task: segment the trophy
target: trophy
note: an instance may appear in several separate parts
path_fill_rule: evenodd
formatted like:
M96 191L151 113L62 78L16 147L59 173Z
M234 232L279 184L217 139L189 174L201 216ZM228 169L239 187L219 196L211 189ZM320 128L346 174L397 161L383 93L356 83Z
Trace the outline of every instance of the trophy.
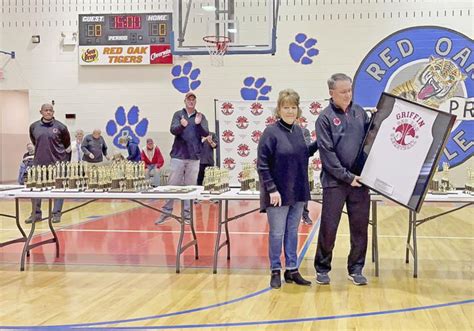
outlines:
M33 175L34 167L28 167L27 170L27 179L25 184L26 188L30 188L34 187L34 182Z
M90 191L94 192L97 187L97 174L96 172L97 170L95 166L93 166L89 169L88 180L88 191Z
M467 170L467 181L466 181L464 193L470 194L474 194L474 173L471 167L468 167Z
M214 182L213 184L214 176L214 167L209 167L205 168L205 173L203 181L204 191L208 191L210 192L213 188Z
M449 179L449 164L446 162L444 162L442 168L443 168L441 180L441 191L445 192L451 190L451 187Z
M75 189L77 188L76 173L75 169L76 171L75 163L71 163L67 162L66 165L67 170L68 174L68 188L71 189Z
M47 186L51 188L54 187L54 173L53 169L55 169L55 167L51 164L47 166Z
M314 171L312 167L310 165L308 168L308 176L310 192L312 192L313 191L315 187L314 186Z
M256 191L258 187L257 188L256 171L254 164L252 163L244 163L241 177L240 181L241 185L241 191Z
M124 190L127 191L133 191L133 184L134 178L133 180L134 172L134 166L132 162L127 162L125 166L125 186Z
M32 174L31 185L30 187L32 188L36 187L37 181L37 167L33 166L32 167Z
M43 189L44 183L46 176L46 168L45 166L41 167L39 164L36 168L37 178L36 184L36 188L38 188L41 192Z
M440 191L441 184L440 186L439 174L438 170L436 170L433 176L428 185L428 188L429 192L435 193Z

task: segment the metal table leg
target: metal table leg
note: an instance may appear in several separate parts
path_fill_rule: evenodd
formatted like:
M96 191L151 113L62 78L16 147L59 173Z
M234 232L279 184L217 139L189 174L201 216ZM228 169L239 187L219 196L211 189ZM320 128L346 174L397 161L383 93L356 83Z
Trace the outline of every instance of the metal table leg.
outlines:
M226 236L227 250L227 260L230 260L230 238L228 224L229 224L228 219L228 200L225 200L225 220L224 218Z
M409 226L407 238L406 245L406 251L405 262L408 263L409 263L409 257L411 246L412 225L412 211L409 211Z
M378 242L377 211L377 204L378 202L374 200L371 204L372 206L372 217L371 215L372 221L372 259L374 263L375 261L375 276L378 277L379 275L379 267L378 246Z
M413 257L414 261L414 273L412 277L417 278L418 269L418 265L417 242L417 238L416 229L417 227L416 212L409 210L409 228L406 247L406 257L405 262L409 264L409 254L411 253Z
M217 233L216 238L214 250L213 267L213 273L216 274L217 272L217 268L218 256L219 250L225 246L227 246L227 260L230 260L230 236L228 226L228 200L224 200L224 211L223 211L222 204L222 200L219 200L218 211ZM220 240L222 233L222 226L224 226L226 237L224 242L220 244ZM224 212L224 219L222 215L223 212Z
M59 241L55 231L52 225L52 199L48 199L48 224L52 234L53 238L45 240L32 244L30 244L33 237L36 226L36 220L37 219L33 218L31 229L27 239L24 246L21 257L20 268L21 271L24 271L25 267L25 257L30 255L30 250L38 246L50 243L55 243L56 247L56 257L59 257Z
M198 251L197 238L194 225L194 212L193 201L190 201L190 225L193 238L194 245L195 251L195 259L197 260L199 257Z
M417 240L416 227L417 229L416 220L416 213L414 212L412 212L412 224L413 230L412 228L413 242L413 248L414 268L414 272L413 277L416 278L417 278L418 261L417 246Z
M185 216L184 211L185 201L181 199L181 218L178 220L180 224L180 235L177 248L176 261L176 273L180 273L180 260L181 256L188 247L193 246L195 247L195 259L198 259L198 249L197 238L194 227L193 212L193 205L191 200L190 203L190 214L191 218L190 220L190 224L193 240L183 245L184 234L185 224Z
M181 219L179 220L180 226L180 234L177 247L176 260L176 273L180 273L180 261L182 249L182 244L184 236L184 200L181 200Z
M222 200L219 200L218 205L218 214L217 227L217 231L214 250L213 265L213 273L216 274L217 272L217 266L218 254L220 247L220 239L222 231L222 211L223 213L222 206Z
M59 244L59 240L57 235L54 229L52 222L52 208L53 200L51 199L49 199L48 204L48 225L51 232L53 236L53 242L55 243L56 249L56 258L59 258L60 249Z
M16 225L22 236L23 237L19 238L0 243L0 247L3 247L12 244L17 243L26 242L27 238L27 237L24 231L21 226L20 221L19 214L20 216L19 209L19 199L15 197L15 216L3 214L0 214L2 216L10 218L14 218L16 222ZM29 256L29 252L28 251L27 256Z

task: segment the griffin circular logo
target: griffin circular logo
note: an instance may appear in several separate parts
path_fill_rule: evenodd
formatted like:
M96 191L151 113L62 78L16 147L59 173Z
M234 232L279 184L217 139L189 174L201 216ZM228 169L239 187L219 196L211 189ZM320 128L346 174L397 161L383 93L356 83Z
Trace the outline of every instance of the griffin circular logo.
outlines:
M223 162L223 165L225 169L232 170L234 169L236 164L235 165L235 160L233 158L227 157L229 158L225 158Z
M224 132L222 134L222 140L227 143L230 143L234 141L235 137L233 131L229 130L224 130Z
M224 102L221 106L221 111L223 114L227 116L232 114L234 111L234 107L232 103L228 102Z
M245 129L249 126L249 122L247 118L244 116L239 116L236 120L236 126L240 129Z
M322 105L318 102L313 102L310 104L310 108L309 110L311 114L315 115L319 115L322 110Z
M94 49L87 49L82 51L81 58L83 61L87 63L96 62L99 60L99 53L97 49L93 48Z
M306 128L308 124L308 119L307 121L306 117L302 116L298 119L300 127L302 128Z
M322 169L322 164L320 158L314 158L311 162L311 167L312 169L317 171Z
M260 138L262 135L262 131L258 130L254 130L251 135L251 138L253 142L258 143L260 139Z
M252 114L257 116L262 114L263 112L263 107L261 103L256 102L251 104L250 110Z
M237 148L237 152L239 156L243 157L247 157L250 153L250 149L248 145L246 144L240 144Z
M270 116L266 118L265 122L265 126L268 126L274 124L277 120L274 116Z
M416 143L419 137L418 134L419 129L425 125L425 123L421 117L417 114L412 112L401 112L396 114L397 123L392 129L393 131L390 136L391 141L393 146L400 150L407 150L412 148Z

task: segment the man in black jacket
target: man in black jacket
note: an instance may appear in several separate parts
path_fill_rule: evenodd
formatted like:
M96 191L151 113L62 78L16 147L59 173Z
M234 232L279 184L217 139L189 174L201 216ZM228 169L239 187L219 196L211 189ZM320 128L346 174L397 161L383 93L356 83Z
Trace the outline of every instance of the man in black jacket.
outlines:
M104 155L107 160L109 160L108 151L107 145L104 139L101 135L101 129L94 129L92 134L87 134L83 140L81 148L83 153L83 161L91 163L102 163Z
M201 144L201 138L209 135L208 123L204 115L196 110L196 95L192 92L188 92L185 96L185 108L174 113L169 131L174 135L174 142L170 154L171 158L170 163L170 172L168 185L196 185L199 171ZM173 209L173 200L168 200L163 207L164 212L155 223L158 225L164 223ZM189 223L191 206L189 201L185 201L184 214L186 223Z
M218 138L214 132L210 132L210 134L206 137L202 138L202 143L200 157L200 162L199 173L197 181L197 185L203 185L203 181L206 167L213 167L215 163L214 152L218 145Z
M55 164L57 162L68 161L71 155L66 151L70 145L70 135L66 126L62 123L54 118L54 110L52 104L42 104L40 112L42 118L30 125L29 131L30 139L35 148L35 153L33 161L34 165L46 166ZM32 211L31 216L24 222L31 223L42 219L41 206L41 199L32 199ZM63 203L63 199L55 199L52 214L52 222L56 223L60 222Z
M352 79L344 74L334 74L328 81L329 92L331 97L330 103L319 116L316 123L316 132L318 139L318 145L322 163L321 182L323 189L323 203L321 217L321 222L314 264L317 273L316 280L318 284L330 284L328 273L331 269L332 254L336 238L337 229L339 224L344 204L346 204L349 221L351 249L348 258L348 278L356 285L367 285L367 279L362 275L367 247L367 235L369 216L370 201L368 189L358 182L360 167L358 163L358 155L368 127L369 119L364 109L352 102Z

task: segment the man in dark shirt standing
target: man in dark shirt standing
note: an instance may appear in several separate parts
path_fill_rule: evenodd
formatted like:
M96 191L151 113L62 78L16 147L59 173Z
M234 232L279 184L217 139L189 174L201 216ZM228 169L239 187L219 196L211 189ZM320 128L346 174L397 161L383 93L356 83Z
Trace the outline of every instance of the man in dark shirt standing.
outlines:
M196 110L196 95L192 92L188 92L185 96L185 108L174 113L169 131L175 136L173 145L170 154L171 158L168 185L196 185L199 170L201 146L201 138L209 135L208 124L204 115ZM173 204L174 200L168 200L163 207L164 214L162 214L155 224L163 224L173 209ZM185 200L185 211L184 209L185 222L188 223L190 218L190 202Z
M214 166L215 162L214 155L214 151L218 145L218 138L214 132L210 132L210 134L206 137L202 138L202 142L200 158L200 164L198 177L197 182L198 185L203 185L204 174L207 167Z
M325 108L316 121L316 131L322 164L321 181L323 189L323 201L321 217L321 222L314 264L317 273L316 282L320 284L330 284L328 273L331 269L332 254L336 238L337 229L339 224L344 204L346 204L349 221L351 249L348 258L348 278L356 285L367 285L367 279L362 275L367 247L367 235L370 204L369 191L358 182L360 167L358 163L358 153L363 142L369 121L368 117L363 108L352 102L352 79L346 75L339 73L331 76L328 81L329 92L331 97L329 106Z
M69 160L69 154L67 150L70 145L70 135L66 126L54 118L54 110L52 104L42 104L40 112L43 118L31 124L29 130L30 139L35 148L35 154L33 162L34 166L41 165L39 166L54 164L59 161L60 162ZM31 216L24 222L31 223L42 219L41 206L41 199L32 199L32 211ZM52 214L52 222L56 223L60 222L63 203L63 199L55 199Z
M107 152L107 147L106 143L104 139L101 135L101 129L94 129L92 134L86 135L82 143L81 147L83 154L83 161L91 163L99 163L103 161L103 155L108 161L109 159Z

